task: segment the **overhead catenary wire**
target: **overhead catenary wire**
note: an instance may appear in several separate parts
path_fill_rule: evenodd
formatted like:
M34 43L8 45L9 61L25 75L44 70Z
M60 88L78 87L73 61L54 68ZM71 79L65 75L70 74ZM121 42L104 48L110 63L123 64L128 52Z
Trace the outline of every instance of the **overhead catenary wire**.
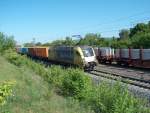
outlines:
M120 17L120 18L109 21L107 21L103 23L97 23L99 24L90 25L85 27L81 27L78 29L82 29L82 30L94 27L99 27L104 25L108 25L113 23L117 23L124 20L135 17L140 16L144 14L149 14L150 12L150 11L144 11L139 13L138 13L124 17Z
M111 29L113 28L107 28L107 30L100 31L101 30L99 29L96 30L99 30L101 34L102 33L106 33L109 32L118 31L119 33L119 30L124 29L128 29L134 26L138 23L146 22L150 21L150 16L145 18L144 16L144 19L133 20L132 18L138 16L145 14L148 12L149 12L150 12L150 11L148 11L146 12L140 13L135 14L127 17L121 18L108 22L107 23L97 24L97 26L101 27L101 29L103 29L105 28L102 28L103 27L99 25L108 25L112 24L117 23L120 21L123 21L124 19L131 18L132 21L133 22L131 22L127 25L122 26L122 28L118 28L114 30L115 29L111 30L108 29ZM87 29L83 29L81 30L80 31L80 32L74 34L78 34L82 35L80 34L86 34L84 33L88 31L84 31L84 32L82 31ZM90 29L93 29L94 28L95 29L94 25L93 24L93 28L91 26ZM124 26L129 26L125 28Z
M127 26L129 27L125 27L120 29L121 28L116 28L111 30L107 29L109 30L100 31L100 33L103 33L115 31L120 31L122 29L130 29L130 27L132 27L136 25L138 23L142 23L144 21L148 22L149 20L150 22L150 17L143 20L141 20L139 21L134 23L132 26L128 24L127 24L123 26Z

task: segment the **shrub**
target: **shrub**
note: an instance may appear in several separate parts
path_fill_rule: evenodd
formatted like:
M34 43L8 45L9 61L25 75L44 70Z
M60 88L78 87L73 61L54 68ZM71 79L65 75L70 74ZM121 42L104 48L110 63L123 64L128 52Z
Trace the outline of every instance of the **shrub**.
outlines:
M59 66L52 66L48 68L48 77L47 77L49 82L55 85L56 86L60 87L62 83L62 79L63 77L66 73L66 71Z
M4 53L5 58L10 62L18 66L21 66L22 65L24 60L23 59L22 57L12 50L10 48L8 51L7 49Z
M15 46L16 41L15 43L14 38L13 36L8 36L1 32L0 33L0 52L3 52L4 50L8 50L8 49L16 47Z
M121 86L121 84L117 83L113 85L111 85L107 83L101 83L100 85L95 88L93 88L92 92L90 92L86 102L88 102L92 107L96 113L149 113L148 110L150 109L142 107L144 106L144 104L140 99L138 99L129 93L128 89L125 87Z
M0 85L0 106L5 104L6 102L7 97L12 95L12 88L15 83L15 81L10 81L6 82L5 82L1 84Z
M80 100L86 98L86 95L91 88L91 79L87 76L81 71L78 69L68 69L67 72L62 81L62 92L64 95L74 97Z

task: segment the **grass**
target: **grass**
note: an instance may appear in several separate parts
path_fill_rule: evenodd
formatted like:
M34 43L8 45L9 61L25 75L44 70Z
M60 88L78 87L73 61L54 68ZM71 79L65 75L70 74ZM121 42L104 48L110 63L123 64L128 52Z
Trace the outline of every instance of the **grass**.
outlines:
M2 82L10 80L15 80L16 82L16 84L13 90L13 96L9 97L6 104L0 107L0 113L86 113L91 112L90 110L85 108L79 104L79 102L71 98L65 98L56 94L51 86L39 76L38 76L31 70L27 68L23 67L20 68L12 64L11 64L2 57L0 55L0 82Z
M84 113L93 112L89 109L91 109L96 113L150 113L150 110L147 105L147 101L142 100L135 97L129 92L127 88L122 88L119 82L110 86L110 84L104 82L97 86L91 84L89 77L84 74L81 70L72 68L66 69L61 68L57 66L48 67L46 68L41 64L33 61L24 56L22 56L12 51L6 51L4 56L8 61L12 63L14 67L21 73L17 76L22 78L18 80L21 81L20 89L22 89L16 93L16 100L19 104L23 103L24 112L34 112L38 113L42 112L46 113L50 112L57 113L57 112L64 113ZM11 111L11 106L9 109L9 104L15 100L15 95L14 98L8 99L8 104L2 109L7 110ZM63 94L64 97L56 95L58 94L61 95ZM9 66L7 64L5 72ZM18 87L15 87L16 92L17 91ZM45 88L45 83L47 85ZM19 95L20 91L22 93ZM23 112L22 110L18 112ZM58 92L56 93L53 92ZM23 106L19 107L20 108Z

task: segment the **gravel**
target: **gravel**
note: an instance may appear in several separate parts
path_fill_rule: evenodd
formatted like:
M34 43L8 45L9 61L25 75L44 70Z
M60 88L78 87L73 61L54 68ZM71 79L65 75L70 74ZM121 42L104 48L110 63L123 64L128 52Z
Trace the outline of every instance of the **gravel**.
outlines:
M136 86L124 83L120 83L123 85L121 86L127 86L130 92L132 92L136 97L143 98L149 101L150 104L150 90L138 87L139 86ZM100 77L102 76L98 76L91 74L87 73L87 75L91 77L93 81L94 84L99 84L103 81L105 81L111 84L113 84L117 82L118 81L108 79L106 78Z

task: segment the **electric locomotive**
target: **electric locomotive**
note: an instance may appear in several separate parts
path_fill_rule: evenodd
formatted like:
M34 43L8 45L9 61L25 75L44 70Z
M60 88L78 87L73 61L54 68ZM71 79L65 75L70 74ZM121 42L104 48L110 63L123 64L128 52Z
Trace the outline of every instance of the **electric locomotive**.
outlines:
M73 64L71 65L77 66L81 68L84 68L85 70L89 69L92 70L97 63L97 62L96 58L95 53L92 47L88 46L51 46L53 47L49 47L49 55L48 59L54 61L60 62L62 63Z

